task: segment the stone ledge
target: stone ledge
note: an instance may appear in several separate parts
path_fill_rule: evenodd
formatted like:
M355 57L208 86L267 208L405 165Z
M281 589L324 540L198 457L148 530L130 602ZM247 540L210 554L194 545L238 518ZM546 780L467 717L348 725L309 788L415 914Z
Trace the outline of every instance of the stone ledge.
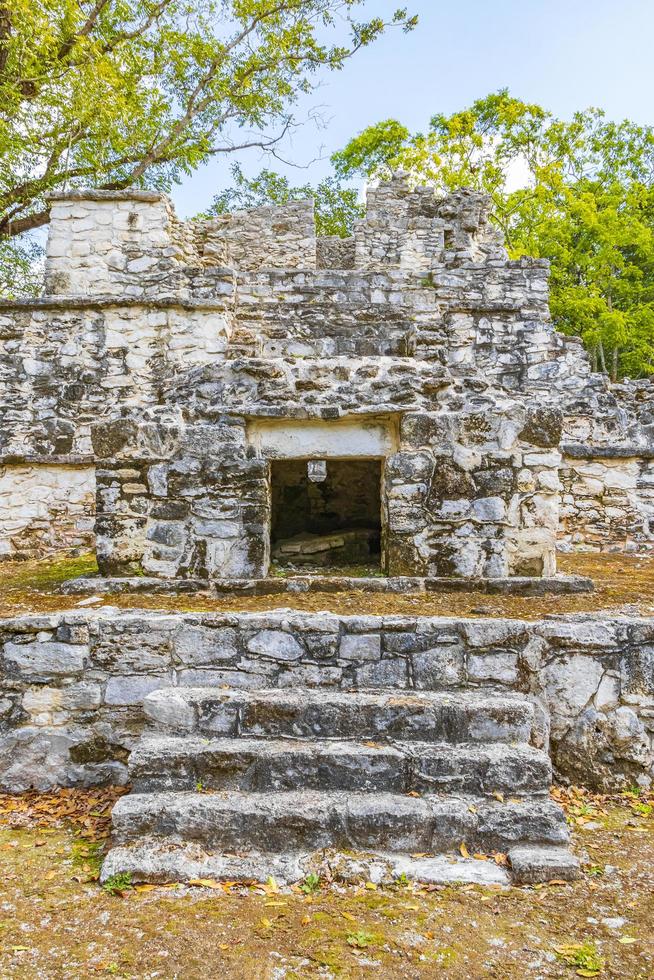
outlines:
M123 201L134 201L150 203L155 203L166 199L167 195L160 192L137 189L125 189L119 190L86 188L63 191L53 191L46 194L45 199L49 201L110 201L114 200Z
M580 443L562 443L559 448L564 455L574 459L627 459L631 458L654 459L654 445L646 446L639 444L631 444L611 446L592 446Z
M594 589L592 580L583 576L563 575L545 578L523 577L488 579L463 579L400 577L359 577L307 575L284 578L244 579L219 579L211 581L200 579L163 579L152 577L129 577L121 578L81 577L67 581L60 588L61 593L69 595L84 594L90 591L100 594L136 593L185 594L201 591L220 594L269 595L296 593L334 593L360 590L371 593L479 592L490 595L497 594L526 596L555 595L590 592Z
M91 454L50 454L34 455L15 453L9 453L5 454L0 454L0 466L12 465L65 466L94 466L96 462L96 457Z
M0 299L0 312L6 311L62 309L66 310L95 309L103 309L109 307L163 309L178 308L186 310L224 310L227 300L233 299L232 294L211 299L192 298L175 293L168 296L158 297L143 296L139 297L118 296L113 294L79 295L62 294L10 299ZM225 267L216 267L215 271L226 276L233 276L233 270Z

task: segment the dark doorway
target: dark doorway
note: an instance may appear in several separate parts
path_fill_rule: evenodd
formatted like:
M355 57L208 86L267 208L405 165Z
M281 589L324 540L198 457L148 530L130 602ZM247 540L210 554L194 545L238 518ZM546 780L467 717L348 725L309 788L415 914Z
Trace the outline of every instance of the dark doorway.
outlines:
M296 459L271 462L271 553L274 564L291 571L295 569L299 572L342 569L346 572L356 566L379 574L381 557L381 459L349 459L303 460Z

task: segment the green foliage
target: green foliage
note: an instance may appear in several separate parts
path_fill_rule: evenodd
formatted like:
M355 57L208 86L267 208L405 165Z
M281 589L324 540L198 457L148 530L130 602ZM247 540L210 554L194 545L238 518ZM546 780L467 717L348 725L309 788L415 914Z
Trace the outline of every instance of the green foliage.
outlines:
M8 239L0 237L0 297L13 298L24 295L37 295L42 287L42 268L43 250L39 243L28 236L21 238Z
M412 134L393 119L369 127L332 158L339 179L386 177L399 170L407 171L417 183L433 183L444 193L466 185L488 192L492 200L492 218L504 232L511 257L530 255L551 259L551 309L558 330L583 337L596 369L609 372L614 380L622 376L644 376L654 373L654 129L629 122L612 123L597 108L575 114L570 122L558 120L540 106L515 99L506 91L499 91L450 116L435 114L426 133Z
M0 0L0 239L18 235L48 222L48 192L84 185L115 189L137 186L165 189L216 153L230 153L248 146L273 147L290 125L290 109L300 93L312 90L319 70L340 70L350 56L379 37L388 25L380 16L359 22L354 15L364 0L39 0ZM2 252L13 292L26 269L19 252ZM416 20L400 8L389 22L410 31Z
M604 968L604 960L593 943L588 942L580 944L568 944L557 947L557 955L566 965L577 968L577 975L585 977L597 976Z
M119 895L128 890L132 887L132 881L130 872L120 872L107 878L102 887L104 891L111 895Z
M269 204L281 205L313 197L315 202L316 230L318 235L345 237L351 235L354 222L363 215L364 210L358 199L358 189L346 186L335 177L328 177L314 187L310 184L293 186L287 178L265 168L255 178L247 178L237 163L232 168L233 185L215 197L206 215L213 215L240 209L253 208Z
M314 894L320 890L320 876L314 873L309 873L300 886L302 892L308 895Z

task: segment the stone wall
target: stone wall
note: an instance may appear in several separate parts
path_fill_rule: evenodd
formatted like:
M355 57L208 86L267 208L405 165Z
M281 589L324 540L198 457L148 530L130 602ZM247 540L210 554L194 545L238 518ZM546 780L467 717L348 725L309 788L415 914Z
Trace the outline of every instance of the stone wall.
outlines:
M316 241L314 211L314 202L312 198L303 201L293 202L280 206L265 206L244 211L223 214L209 220L195 223L196 238L199 243L199 249L204 260L242 270L277 269L316 269Z
M141 296L155 288L164 289L169 285L168 278L181 261L192 261L197 256L191 238L175 216L169 201L163 194L145 191L90 191L50 194L50 231L46 253L46 293L53 294Z
M565 455L560 473L562 484L561 519L559 534L559 548L563 550L648 552L654 550L654 456L647 458L626 453L615 456L603 455L609 450L599 451L584 457Z
M95 486L95 466L17 463L0 465L0 553L1 557L21 559L42 557L73 549L92 550L94 542Z
M470 190L461 190L442 198L436 197L432 187L412 187L402 176L392 181L368 188L366 198L366 216L355 225L355 267L362 269L383 269L389 265L409 270L415 274L422 275L437 267L468 262L506 261L506 253L499 233L489 221L490 200L486 195Z
M322 236L317 238L316 245L316 263L318 269L331 269L335 270L346 269L353 269L355 264L355 241L354 237L346 238L341 238L337 236Z
M144 306L140 301L74 300L43 299L0 304L0 451L5 455L29 456L46 463L52 455L91 454L90 425L98 419L124 408L158 404L163 380L195 364L224 360L231 329L228 305L232 283L221 278L227 298L186 305L179 302Z
M541 740L550 739L550 750L559 776L599 789L651 784L654 773L654 620L641 618L593 616L551 617L544 621L362 616L295 613L287 609L257 614L165 614L103 610L19 617L0 621L1 660L0 715L0 785L15 792L25 788L126 781L126 757L143 727L142 699L152 690L173 685L227 685L239 688L320 686L347 689L385 686L420 690L484 686L525 692L543 706Z
M558 437L561 421L547 412L529 412L511 402L498 402L488 394L471 396L461 391L462 410L435 412L410 410L390 415L399 430L399 443L382 460L382 523L385 546L382 567L390 575L402 575L498 578L513 575L552 575L555 570L555 538L558 521ZM246 391L247 370L239 369L232 398L224 384L215 397L215 383L191 383L187 392L193 406L174 415L168 410L151 410L145 417L128 417L94 426L93 445L98 464L97 551L100 569L106 574L129 575L138 570L163 577L265 578L270 560L270 456L248 440L246 413L235 400ZM332 421L329 411L321 424L324 436L316 451L281 449L276 457L337 458L349 455L342 423L348 421L350 438L365 440L367 426L376 419L363 413ZM348 378L350 394L365 407L371 400L363 383ZM331 453L323 451L332 423L342 443ZM390 378L384 393L392 407L397 401ZM268 368L263 364L252 381L258 385ZM283 418L292 416L292 404L287 397ZM421 395L413 380L411 401ZM199 400L205 386L209 398L205 405ZM214 408L232 402L232 412ZM403 390L407 375L397 379Z

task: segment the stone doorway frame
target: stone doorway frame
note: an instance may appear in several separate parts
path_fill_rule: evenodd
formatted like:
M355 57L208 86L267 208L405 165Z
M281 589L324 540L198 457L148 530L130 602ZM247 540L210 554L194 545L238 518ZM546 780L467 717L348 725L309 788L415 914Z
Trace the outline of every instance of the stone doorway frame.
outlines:
M271 529L272 519L272 494L271 461L312 460L372 460L380 462L380 573L388 576L388 505L386 489L387 481L386 475L388 459L399 450L399 417L387 415L371 416L353 416L335 419L269 419L255 418L247 421L246 435L248 444L257 455L267 460L268 516L266 527L266 578L270 572Z

